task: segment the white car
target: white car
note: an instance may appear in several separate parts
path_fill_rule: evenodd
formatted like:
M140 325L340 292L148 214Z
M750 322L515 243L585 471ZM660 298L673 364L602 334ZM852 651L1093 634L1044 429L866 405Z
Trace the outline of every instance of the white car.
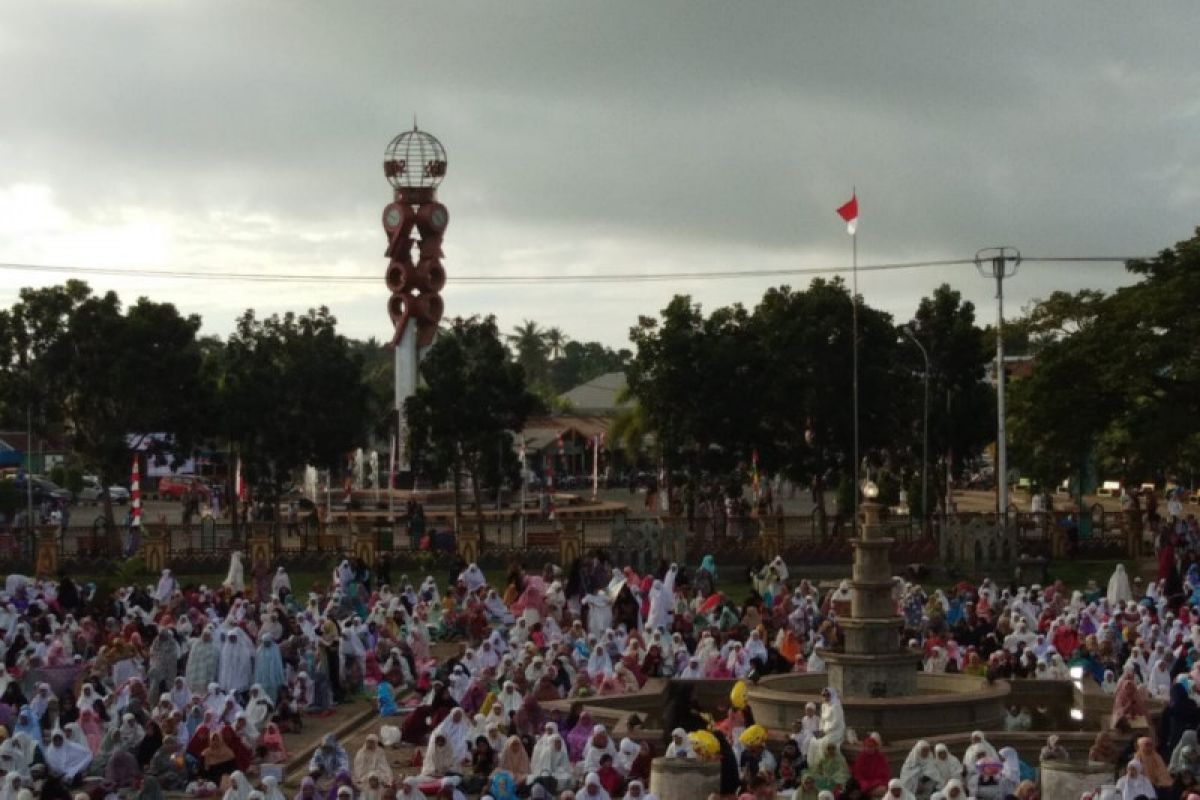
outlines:
M84 476L82 489L79 493L79 499L85 502L96 503L100 502L102 489L99 480L94 476ZM108 492L112 504L122 505L130 501L130 491L124 487L117 485L109 485Z

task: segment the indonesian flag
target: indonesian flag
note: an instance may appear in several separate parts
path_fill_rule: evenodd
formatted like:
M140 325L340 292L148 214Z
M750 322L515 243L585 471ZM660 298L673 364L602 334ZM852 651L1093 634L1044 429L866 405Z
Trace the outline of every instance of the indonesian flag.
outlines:
M131 501L131 521L130 523L132 527L140 527L141 515L141 501L139 459L138 455L135 451L133 458L130 487Z
M852 194L851 199L836 210L836 212L847 224L847 230L850 235L856 235L858 216L858 206L856 194Z

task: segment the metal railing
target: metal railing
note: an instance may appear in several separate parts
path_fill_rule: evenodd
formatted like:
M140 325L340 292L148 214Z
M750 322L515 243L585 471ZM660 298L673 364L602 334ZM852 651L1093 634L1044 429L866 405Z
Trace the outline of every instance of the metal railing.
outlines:
M530 552L549 557L557 554L562 527L568 524L580 533L584 551L612 546L614 532L640 520L656 520L663 530L684 540L689 557L710 553L750 561L768 546L801 559L830 563L851 558L849 521L810 515L687 519L681 516L617 515L610 517L554 520L510 514L486 517L480 535L480 552L498 555ZM291 525L285 522L244 522L235 528L231 523L210 518L189 524L149 525L140 534L167 532L168 558L172 561L224 559L235 549L247 549L250 537L268 537L275 556L330 555L353 552L355 531L373 531L376 551L399 554L416 552L421 543L412 541L406 520L341 522L319 526L314 519ZM1116 557L1144 547L1137 519L1122 512L1107 511L1098 505L1091 507L1070 536L1063 524L1066 515L1009 511L1007 522L1016 532L1016 544L1022 554ZM940 539L942 525L999 524L995 513L964 513L931 520L930 530L922 530L921 520L895 514L881 522L893 542L893 558L917 559ZM57 536L61 561L83 562L89 559L120 559L128 554L128 533L123 529L113 538L101 523L63 529L41 526L38 536ZM25 531L0 530L0 557L23 562L33 558L33 540ZM433 550L453 551L456 543L446 524L425 527ZM475 528L475 519L469 514L462 519L464 527Z

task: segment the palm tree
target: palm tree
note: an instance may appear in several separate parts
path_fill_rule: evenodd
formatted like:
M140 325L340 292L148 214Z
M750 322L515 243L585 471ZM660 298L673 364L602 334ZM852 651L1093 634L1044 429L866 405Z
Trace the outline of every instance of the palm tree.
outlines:
M563 348L569 337L556 327L552 327L544 331L542 335L543 340L549 351L550 360L556 360L561 356Z
M516 361L524 368L527 378L532 381L539 379L544 376L546 363L547 346L544 332L535 321L525 320L522 325L514 326L513 333L507 335L506 339L514 352Z
M640 404L627 386L620 390L616 399L619 410L610 427L608 436L611 448L622 447L631 464L636 464L646 436L651 432L647 418Z

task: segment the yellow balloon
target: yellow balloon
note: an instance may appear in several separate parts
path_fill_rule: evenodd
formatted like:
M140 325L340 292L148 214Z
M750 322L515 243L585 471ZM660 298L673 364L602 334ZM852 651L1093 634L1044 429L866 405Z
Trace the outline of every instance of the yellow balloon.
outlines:
M745 708L747 701L746 694L748 690L744 681L738 681L733 687L730 694L731 703L734 709L741 710Z
M740 743L746 747L753 747L761 745L765 745L767 738L767 731L762 725L754 724L743 731L739 738Z
M720 754L720 746L717 740L709 731L701 730L687 734L694 751L700 760L713 761L719 758Z

